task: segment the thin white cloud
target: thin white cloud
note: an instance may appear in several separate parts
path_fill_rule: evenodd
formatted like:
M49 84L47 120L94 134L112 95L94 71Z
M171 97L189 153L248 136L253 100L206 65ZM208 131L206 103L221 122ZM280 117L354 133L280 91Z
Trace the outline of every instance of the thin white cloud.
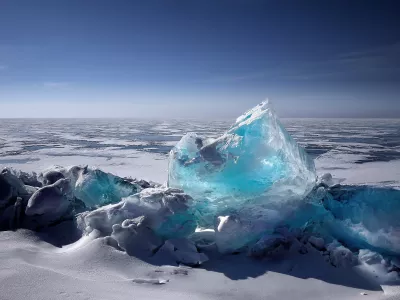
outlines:
M7 69L7 66L3 65L0 64L0 71Z

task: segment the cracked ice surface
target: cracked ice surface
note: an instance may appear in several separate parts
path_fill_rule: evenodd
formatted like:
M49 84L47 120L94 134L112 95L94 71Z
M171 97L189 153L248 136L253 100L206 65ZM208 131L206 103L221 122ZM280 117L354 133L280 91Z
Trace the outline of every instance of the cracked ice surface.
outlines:
M314 163L305 152L292 138L277 118L270 105L267 101L260 104L239 117L226 133L216 139L206 139L194 133L187 133L170 152L168 182L169 186L183 189L196 200L196 208L200 214L199 222L212 223L216 216L234 212L239 214L247 219L254 218L272 221L277 221L284 216L285 204L292 208L298 205L314 186L316 177Z

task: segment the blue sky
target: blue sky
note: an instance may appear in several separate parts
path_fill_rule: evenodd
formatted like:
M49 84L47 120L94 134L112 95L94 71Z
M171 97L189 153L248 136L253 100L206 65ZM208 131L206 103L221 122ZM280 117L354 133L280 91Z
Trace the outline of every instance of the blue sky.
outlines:
M268 97L281 117L400 117L400 8L396 1L305 1L299 0L285 1L234 1L148 0L144 1L60 0L42 1L0 0L0 117L129 117L226 118L233 117Z

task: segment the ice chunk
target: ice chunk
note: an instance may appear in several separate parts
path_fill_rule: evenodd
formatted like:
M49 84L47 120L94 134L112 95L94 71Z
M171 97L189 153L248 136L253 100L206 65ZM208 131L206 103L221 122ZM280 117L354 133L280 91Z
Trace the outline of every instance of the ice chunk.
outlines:
M170 151L168 182L169 186L181 188L194 197L199 196L204 197L216 207L227 205L231 207L236 204L240 207L247 199L267 193L283 193L283 197L295 195L304 196L314 186L316 178L314 164L302 148L298 146L276 117L268 102L263 102L237 119L235 124L222 136L214 140L205 139L193 133L185 135L177 145Z
M208 261L208 257L203 253L199 253L194 243L186 239L179 238L177 239L173 239L167 240L164 244L158 251L155 256L157 260L166 262L171 261L177 263L181 263L190 266L196 266Z
M140 194L140 203L144 206L156 209L157 213L157 218L160 222L158 227L155 230L157 234L165 238L174 238L187 237L195 231L196 227L196 223L193 210L191 209L192 199L190 196L179 189L169 188L150 188L143 190Z
M2 208L6 206L14 195L15 193L11 184L5 179L1 173L0 176L0 208Z
M21 221L23 214L23 210L24 204L22 198L18 197L17 197L15 202L14 205L10 205L3 211L0 210L0 230L9 230L9 229L13 230L19 228L21 225Z
M30 173L24 172L20 170L10 169L11 172L17 177L26 185L32 186L35 187L40 187L42 186L41 182L38 181L38 177L36 173L34 172Z
M86 167L84 168L76 168L69 171L67 175L75 183L74 190L75 197L83 201L86 206L90 207L119 202L123 197L127 197L140 191L141 187L138 185L129 181L109 173L106 173L98 169L91 169Z
M196 244L197 247L202 248L208 248L211 246L215 245L215 241L216 239L215 234L215 230L211 229L208 229L196 228L196 231L192 234L190 235L189 239Z
M342 245L339 242L335 241L327 245L327 249L329 253L329 257L331 264L337 267L350 267L354 266L358 264L358 260L356 256L347 248Z
M216 216L235 215L241 223L234 226L235 221L230 222L235 229L220 231L216 230L217 244L222 251L231 251L237 249L251 241L256 241L263 232L271 228L289 215L303 202L304 198L314 187L316 180L314 163L302 148L298 146L276 117L268 102L263 102L237 119L235 124L224 134L215 140L203 138L196 134L190 133L184 136L170 152L169 163L168 185L172 187L181 188L194 198L194 210L196 214L196 220L200 226L211 229Z
M16 199L17 196L27 200L32 194L27 190L25 185L22 180L17 177L11 169L5 168L0 172L0 186L2 191L0 193L0 206L5 205L8 201L12 199Z
M384 260L382 256L378 253L365 249L361 249L359 252L358 257L360 262L363 263L370 265L378 264L382 264L382 263Z
M71 202L73 198L68 179L60 179L56 183L41 188L35 192L29 200L26 207L25 212L26 215L32 217L32 221L40 225L47 225L58 220L66 214L67 214L71 207Z
M400 190L365 186L341 186L334 189L331 189L324 200L324 206L331 214L331 218L325 217L323 221L325 229L327 229L332 236L352 247L360 249L368 249L390 255L398 255L400 251Z
M64 178L64 176L60 171L56 170L49 170L40 176L42 180L44 185L50 185L54 183L60 179Z
M266 235L261 238L257 243L250 248L248 254L253 257L260 258L266 256L267 256L271 253L274 253L277 248L281 245L287 243L287 239L283 236L279 234L274 234L270 235Z
M146 189L134 195L125 198L121 201L115 204L106 205L90 212L84 212L78 216L78 224L87 234L96 229L104 235L110 235L115 224L121 224L124 220L137 218L144 215L147 218L146 225L154 231L159 236L165 238L187 236L195 231L196 225L193 219L193 215L187 211L192 198L181 190L168 188L152 188Z
M256 242L256 239L264 233L267 229L271 229L268 224L275 218L256 219L252 220L236 214L225 216L219 216L216 221L215 226L215 236L216 242L219 252L224 253L232 253L243 249L243 247L252 242Z
M393 259L385 258L380 254L366 249L361 249L358 255L358 259L361 265L360 269L363 271L372 278L382 284L399 285L400 281L400 275L399 270L393 263Z
M151 224L147 224L146 216L142 216L135 219L128 219L123 221L121 225L117 224L113 225L113 231L111 236L118 242L118 246L125 250L129 255L140 256L149 256L153 254L155 250L159 248L162 244L162 239L155 234L151 228L150 229Z
M233 252L238 249L244 246L248 241L246 238L247 234L245 226L237 216L219 216L218 219L217 225L215 229L215 234L216 242L218 249L222 253L226 253Z

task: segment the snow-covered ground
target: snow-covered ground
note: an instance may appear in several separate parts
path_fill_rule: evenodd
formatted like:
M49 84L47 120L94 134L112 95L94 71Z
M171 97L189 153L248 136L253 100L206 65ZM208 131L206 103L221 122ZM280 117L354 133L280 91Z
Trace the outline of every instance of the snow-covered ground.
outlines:
M181 266L161 266L147 263L109 246L104 239L89 240L79 246L65 250L43 241L43 237L39 238L31 231L22 230L15 232L0 232L0 298L6 300L27 299L44 300L65 299L86 300L174 299L250 299L254 300L274 299L278 300L301 299L317 300L324 299L398 299L399 288L394 286L381 286L364 276L360 269L336 268L327 263L319 253L297 254L280 259L266 260L254 260L242 255L232 255L212 259L200 268L192 268Z
M311 247L307 253L290 252L268 259L257 260L244 254L221 255L211 251L209 255L210 260L199 267L189 267L174 265L162 265L142 260L110 246L107 238L94 238L90 236L77 242L68 229L62 224L48 231L39 234L29 230L7 231L0 232L0 300L33 299L84 299L88 300L151 299L310 299L400 299L400 286L383 284L378 269L367 272L368 266L344 267L333 267L320 252ZM167 153L184 132L193 131L215 136L226 128L228 123L164 122L102 121L58 121L2 120L0 132L0 167L9 166L26 171L41 171L52 165L89 165L120 176L130 176L164 183L167 178ZM337 179L349 184L368 184L400 188L400 121L385 120L372 123L365 121L334 121L286 120L285 124L294 136L316 160L317 173L321 174L329 172Z

